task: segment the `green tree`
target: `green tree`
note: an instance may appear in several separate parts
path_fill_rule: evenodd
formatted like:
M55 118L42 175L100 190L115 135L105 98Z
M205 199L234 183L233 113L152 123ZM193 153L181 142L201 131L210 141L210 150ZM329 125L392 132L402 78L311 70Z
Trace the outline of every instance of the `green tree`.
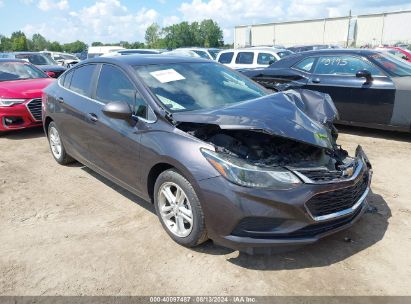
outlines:
M157 48L160 40L161 38L160 34L161 32L159 25L156 23L152 23L146 30L145 35L145 39L146 45L150 48Z
M3 35L0 35L0 52L12 51L12 46L11 39Z
M67 43L62 46L62 50L66 52L73 53L79 53L86 50L88 46L84 42L77 40L77 41L69 43Z
M63 50L63 49L59 42L55 41L50 43L49 44L48 49L49 51L62 52Z
M91 46L102 46L105 45L101 42L92 42Z
M184 21L178 24L171 25L163 29L164 40L167 48L175 48L189 46L196 46L195 36L191 29L190 24Z
M48 42L41 34L37 33L32 35L32 48L30 48L34 51L42 51L47 49L49 44L49 40Z
M12 51L26 51L28 50L27 43L27 39L25 35L22 31L16 31L18 32L13 32L10 39L11 39L11 45Z
M205 47L220 47L224 45L223 38L223 32L217 23L210 19L206 19L201 22L199 27L201 38L201 45Z

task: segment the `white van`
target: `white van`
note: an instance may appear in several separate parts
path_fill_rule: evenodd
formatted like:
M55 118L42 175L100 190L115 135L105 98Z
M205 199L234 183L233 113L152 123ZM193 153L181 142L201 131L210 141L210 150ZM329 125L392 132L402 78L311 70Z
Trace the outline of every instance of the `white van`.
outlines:
M101 55L106 54L117 51L122 50L126 49L125 48L118 46L93 46L88 48L88 53L87 57L88 59L101 56Z
M288 55L293 53L285 49L276 49L265 47L258 48L253 46L252 48L232 49L221 51L218 55L216 61L234 69L255 68L266 67L275 62Z

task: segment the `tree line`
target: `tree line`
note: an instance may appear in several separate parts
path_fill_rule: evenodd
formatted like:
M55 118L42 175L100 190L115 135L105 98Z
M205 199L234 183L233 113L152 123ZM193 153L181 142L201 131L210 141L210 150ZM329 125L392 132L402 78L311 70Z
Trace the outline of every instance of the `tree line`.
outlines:
M191 46L204 47L224 47L223 35L223 31L216 22L210 19L207 19L200 22L194 22L190 23L185 21L161 28L157 23L153 23L146 29L145 36L145 42L131 42L123 41L112 43L92 42L91 46L115 45L130 49L143 48L172 49L180 47L187 47ZM38 33L33 34L31 38L27 37L22 31L17 31L12 33L10 38L0 34L0 52L17 51L41 51L46 50L60 52L79 53L87 50L88 46L87 44L79 40L69 43L62 44L57 41L50 41Z
M21 31L17 31L12 33L10 37L7 37L3 35L0 35L0 52L15 51L41 51L46 50L59 52L78 53L86 50L88 46L83 42L78 40L70 43L61 44L56 41L50 41L48 40L40 34L33 34L32 38L27 38L25 34Z

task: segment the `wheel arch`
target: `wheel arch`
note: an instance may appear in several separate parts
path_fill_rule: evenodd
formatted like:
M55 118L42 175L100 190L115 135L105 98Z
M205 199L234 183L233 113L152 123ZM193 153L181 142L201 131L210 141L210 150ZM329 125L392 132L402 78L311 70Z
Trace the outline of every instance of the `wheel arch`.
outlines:
M48 128L50 124L53 120L50 116L47 116L44 121L44 131L45 131L47 138L48 136Z

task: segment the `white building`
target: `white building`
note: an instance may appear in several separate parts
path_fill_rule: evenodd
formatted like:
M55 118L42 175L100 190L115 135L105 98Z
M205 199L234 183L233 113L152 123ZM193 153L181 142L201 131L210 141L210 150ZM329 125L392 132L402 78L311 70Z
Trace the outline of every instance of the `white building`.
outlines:
M343 17L275 23L235 26L234 47L238 47L266 45L284 45L287 47L296 45L315 44L334 44L344 46L353 44L358 47L366 45L393 44L398 42L411 43L411 10L405 11Z

